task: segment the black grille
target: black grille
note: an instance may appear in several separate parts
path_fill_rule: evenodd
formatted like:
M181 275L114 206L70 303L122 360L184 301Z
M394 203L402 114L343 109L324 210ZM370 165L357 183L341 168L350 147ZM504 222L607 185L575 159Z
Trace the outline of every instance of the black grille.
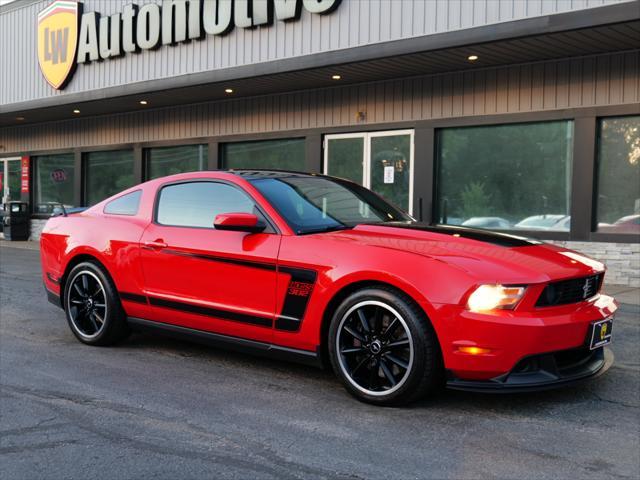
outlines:
M545 287L536 304L537 307L543 307L568 304L580 302L588 299L596 295L600 289L603 279L603 274L591 276L572 279L551 283Z

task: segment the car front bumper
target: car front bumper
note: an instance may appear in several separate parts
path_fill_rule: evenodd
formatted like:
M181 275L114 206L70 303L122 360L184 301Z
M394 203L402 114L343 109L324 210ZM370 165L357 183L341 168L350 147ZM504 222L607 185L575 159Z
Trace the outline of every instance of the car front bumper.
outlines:
M530 356L520 361L510 372L485 381L462 380L454 377L450 374L446 384L447 388L466 391L494 393L514 393L546 390L574 384L582 381L600 376L610 368L614 360L614 356L610 349L602 347L594 350L583 348L562 351Z
M454 388L477 389L494 388L548 388L600 373L607 363L603 349L601 359L588 354L592 323L613 317L617 309L616 300L606 295L601 295L589 301L556 307L538 308L526 311L502 311L491 313L473 313L460 306L441 305L433 322L442 350L444 364L449 376L449 387ZM585 352L585 362L577 371L565 370L565 361L570 360L571 352ZM531 366L525 373L522 367L527 361L534 362L540 367Z

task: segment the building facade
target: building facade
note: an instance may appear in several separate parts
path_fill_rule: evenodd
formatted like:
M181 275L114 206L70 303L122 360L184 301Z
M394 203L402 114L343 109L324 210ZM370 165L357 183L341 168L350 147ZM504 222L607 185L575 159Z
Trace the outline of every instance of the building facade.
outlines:
M348 178L369 187L424 222L468 225L529 235L576 248L609 263L608 282L640 286L640 4L639 0L142 0L133 3L104 0L69 1L21 0L0 7L0 154L3 200L21 199L30 203L34 239L55 204L85 207L146 179L184 171L225 168L273 168L321 172Z

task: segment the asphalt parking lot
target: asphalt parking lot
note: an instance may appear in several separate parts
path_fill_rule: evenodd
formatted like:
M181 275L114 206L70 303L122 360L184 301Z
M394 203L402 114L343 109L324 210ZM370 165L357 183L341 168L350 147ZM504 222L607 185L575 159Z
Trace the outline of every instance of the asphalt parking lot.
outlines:
M449 392L403 409L371 407L351 398L329 372L149 336L135 335L116 348L90 348L77 342L67 327L62 311L47 303L41 283L38 252L1 247L0 256L0 478L76 478L310 478L638 478L640 474L640 354L640 319L631 306L617 316L614 331L615 366L605 376L582 386L538 394L498 396Z

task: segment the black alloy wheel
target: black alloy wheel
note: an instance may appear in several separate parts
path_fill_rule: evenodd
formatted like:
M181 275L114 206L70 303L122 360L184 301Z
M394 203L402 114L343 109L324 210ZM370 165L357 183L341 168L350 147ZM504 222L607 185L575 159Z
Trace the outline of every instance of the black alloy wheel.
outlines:
M438 343L433 328L417 305L408 296L389 288L381 287L360 290L345 299L335 312L330 329L329 340L329 351L333 367L349 391L361 400L382 405L396 405L413 401L439 385L442 370Z
M64 305L69 325L73 333L81 342L91 345L110 345L127 336L129 332L125 314L111 278L101 266L92 262L83 262L74 267L67 277L64 290Z
M70 319L78 333L87 339L92 339L99 335L100 331L104 328L107 315L106 293L104 288L100 281L95 274L87 270L76 273L70 283L70 288L68 292L68 302Z

